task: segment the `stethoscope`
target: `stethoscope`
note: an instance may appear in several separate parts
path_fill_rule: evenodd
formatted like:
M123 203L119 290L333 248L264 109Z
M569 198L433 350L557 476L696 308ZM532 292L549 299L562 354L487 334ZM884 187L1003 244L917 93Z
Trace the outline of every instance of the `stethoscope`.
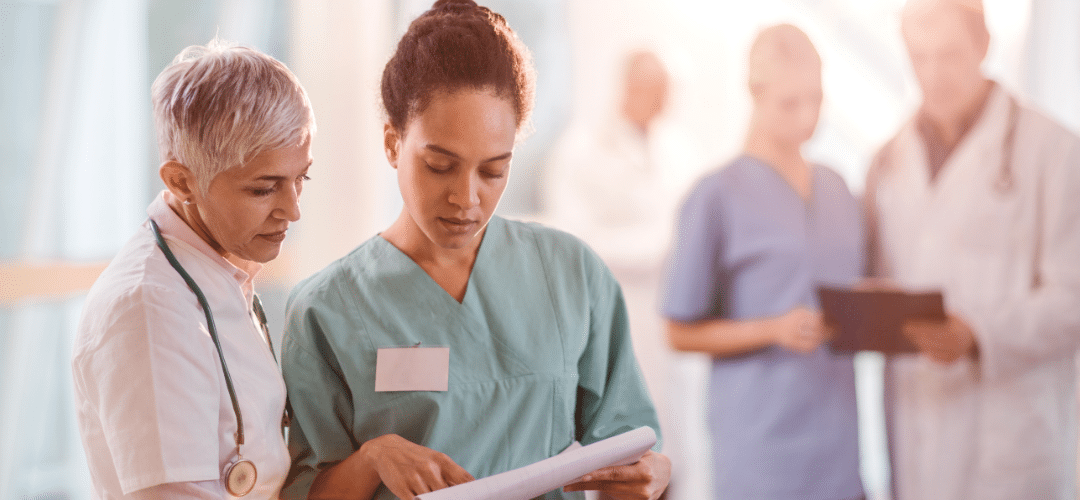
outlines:
M1010 104L1008 120L1008 127L1005 135L1003 139L1001 164L998 175L993 184L995 189L999 194L1004 195L1008 194L1013 189L1015 182L1012 166L1012 159L1016 141L1015 136L1017 126L1019 119L1019 106L1015 98L1010 98Z
M207 300L199 287L178 261L167 245L156 222L150 219L150 223L158 245L171 265L180 275L194 293L204 312L209 333L217 349L226 384L237 422L237 431L234 436L236 444L236 458L223 469L222 478L228 494L238 497L244 496L252 491L257 481L257 469L253 462L244 458L240 452L240 446L244 444L244 430L241 412L232 380L224 356L213 317ZM253 308L265 333L268 331L265 314L257 294L253 301Z
M1019 119L1019 105L1016 100L1010 96L1009 114L1007 120L1008 127L1003 138L1001 162L997 176L991 184L997 193L1003 196L1008 194L1015 188L1015 178L1012 164L1016 141L1016 130ZM888 170L893 160L890 155L884 155L880 157L882 162L881 166ZM895 150L899 138L899 134L886 144L885 148Z

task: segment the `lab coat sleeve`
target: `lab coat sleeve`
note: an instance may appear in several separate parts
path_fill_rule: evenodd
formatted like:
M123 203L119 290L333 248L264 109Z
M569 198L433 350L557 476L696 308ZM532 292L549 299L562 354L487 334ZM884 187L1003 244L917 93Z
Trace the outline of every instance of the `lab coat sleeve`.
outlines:
M571 129L561 140L552 156L553 173L547 202L552 222L558 227L590 242L590 246L601 255L608 256L619 253L617 246L625 243L606 221L605 213L620 207L625 207L636 201L637 196L630 196L626 182L620 182L619 159L604 151L599 143L600 138L589 128L580 125Z
M219 376L218 357L206 329L201 310L188 290L183 297L175 290L146 285L138 288L109 305L110 313L100 315L104 324L90 326L105 329L100 345L74 363L77 381L91 400L103 430L122 490L127 493L165 483L219 479ZM89 457L98 461L106 457Z
M158 500L162 499L177 500L218 500L229 497L221 480L206 481L175 483L168 483L136 491L130 494L130 498L134 500Z
M656 264L654 256L664 244L654 239L665 238L664 231L653 223L656 213L665 213L670 197L660 175L651 176L641 171L646 160L645 149L635 150L634 144L644 145L641 139L626 137L619 125L611 124L604 130L597 124L577 124L561 139L552 158L553 172L548 201L553 224L585 240L611 266L647 266Z
M586 234L594 226L587 203L581 196L582 189L581 182L582 177L589 175L588 167L592 161L587 158L587 140L581 126L572 127L559 141L550 158L551 170L545 202L547 211L553 223L562 229L579 236Z
M575 416L577 440L583 444L589 444L643 426L651 426L660 437L658 418L633 351L625 302L619 285L607 268L594 256L590 284L591 304L589 314L589 330L585 348L578 362L579 381ZM662 449L659 440L653 449Z
M294 292L288 307L282 357L282 369L288 392L291 415L288 444L292 461L292 465L281 494L281 499L301 499L306 498L312 482L320 471L337 463L351 455L359 446L350 432L353 415L352 397L334 353L326 339L327 331L332 325L318 299L306 294Z
M965 319L971 322L979 344L983 376L991 380L1017 376L1049 360L1065 357L1071 361L1080 345L1080 201L1080 139L1067 132L1059 131L1060 142L1040 148L1047 166L1039 188L1043 199L1033 201L1041 204L1036 216L1041 218L1035 265L1036 282L1012 295L992 316Z

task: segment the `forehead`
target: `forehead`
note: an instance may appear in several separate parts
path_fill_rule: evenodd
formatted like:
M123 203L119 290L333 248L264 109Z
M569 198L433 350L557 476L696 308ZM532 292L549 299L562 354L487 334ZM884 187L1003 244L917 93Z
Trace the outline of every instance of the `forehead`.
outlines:
M821 92L821 68L819 64L805 62L797 64L774 62L763 73L764 78L761 83L769 91L777 93L797 93L807 91Z
M453 145L469 149L486 149L506 147L507 141L512 148L517 131L516 118L513 106L509 98L496 95L493 91L477 89L463 89L450 92L438 92L432 95L426 107L414 116L407 125L405 133L406 140L413 138L423 142L433 142L445 147Z
M628 64L625 72L627 80L632 83L649 83L666 80L667 76L667 71L658 57L650 53L642 53L633 56Z
M235 180L249 180L264 177L295 177L308 168L312 164L311 145L311 140L309 136L303 143L281 148L264 150L247 161L239 165L221 172L218 177Z
M935 6L906 12L902 20L902 29L905 41L910 48L927 48L966 45L974 45L975 35L976 14L964 11L962 7L942 3Z

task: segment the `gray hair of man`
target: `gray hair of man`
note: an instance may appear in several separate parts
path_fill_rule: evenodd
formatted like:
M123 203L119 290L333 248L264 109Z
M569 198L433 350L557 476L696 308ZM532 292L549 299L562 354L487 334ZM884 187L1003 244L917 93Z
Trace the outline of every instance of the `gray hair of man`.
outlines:
M159 75L152 85L153 114L157 132L161 162L177 161L193 172L201 193L206 194L214 177L249 160L263 151L274 150L302 144L315 134L316 126L313 111L307 94L299 81L283 63L257 50L216 38L204 46L190 46L181 51Z
M986 24L984 7L982 0L908 0L904 5L901 12L901 24L906 36L906 32L912 25L921 21L926 18L939 16L945 10L951 10L963 16L965 24L977 45L984 46L989 42L989 32Z

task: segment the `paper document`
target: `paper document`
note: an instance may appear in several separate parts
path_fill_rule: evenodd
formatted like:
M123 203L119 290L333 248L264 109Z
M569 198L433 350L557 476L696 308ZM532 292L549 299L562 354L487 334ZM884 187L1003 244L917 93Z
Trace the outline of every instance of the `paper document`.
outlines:
M942 294L938 292L908 292L896 290L852 289L821 287L818 291L821 306L825 322L837 330L831 342L832 349L837 352L878 351L887 354L912 353L918 350L914 343L903 334L904 322L911 319L942 321L946 319Z
M574 482L583 475L601 468L617 465L628 465L637 462L656 442L657 438L653 429L646 426L585 446L565 451L553 457L523 467L452 487L420 495L416 498L422 500L528 500Z

